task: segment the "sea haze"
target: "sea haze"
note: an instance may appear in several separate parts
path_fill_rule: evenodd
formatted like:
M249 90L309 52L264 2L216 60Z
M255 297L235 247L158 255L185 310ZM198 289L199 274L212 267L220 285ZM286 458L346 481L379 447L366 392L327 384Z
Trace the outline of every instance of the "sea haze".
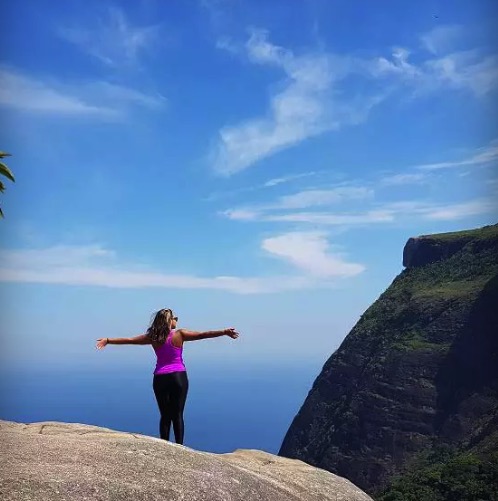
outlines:
M276 365L259 366L253 369L232 367L221 371L197 366L188 370L189 390L185 412L185 445L194 449L218 453L231 452L238 448L258 449L276 454L291 422L303 402L321 368L318 364L298 365ZM89 424L158 437L159 414L152 388L152 371L135 367L91 370L87 369L69 370L30 367L29 370L1 369L1 387L0 418L20 422L57 421ZM173 428L169 439L173 440Z

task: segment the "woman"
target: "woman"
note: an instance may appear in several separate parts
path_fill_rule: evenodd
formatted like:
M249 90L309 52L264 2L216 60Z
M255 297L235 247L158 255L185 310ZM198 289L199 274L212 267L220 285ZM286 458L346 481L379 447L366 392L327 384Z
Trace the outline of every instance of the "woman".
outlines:
M232 328L214 331L197 332L184 329L176 329L178 318L173 313L171 309L161 309L156 314L146 333L132 338L102 338L97 340L96 349L102 349L108 344L135 344L142 345L151 344L157 356L157 361L153 378L153 388L160 412L160 438L169 441L171 422L173 426L176 444L183 444L184 434L184 426L183 413L188 390L188 378L182 356L184 342L216 337L227 335L235 340L240 334Z

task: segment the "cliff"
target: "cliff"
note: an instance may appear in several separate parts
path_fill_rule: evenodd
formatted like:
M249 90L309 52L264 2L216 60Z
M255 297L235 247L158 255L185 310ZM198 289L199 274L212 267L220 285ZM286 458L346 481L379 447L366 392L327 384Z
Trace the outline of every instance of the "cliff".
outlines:
M389 486L394 477L412 472L422 457L436 457L439 450L452 451L453 459L466 451L478 460L498 451L498 224L475 230L420 237L408 240L403 253L405 269L371 307L366 311L335 353L328 359L284 438L279 455L299 459L347 478L369 493L376 493Z
M294 501L372 501L369 497L348 481L323 470L312 467L300 461L286 459L257 450L240 450L226 454L215 454L197 451L184 446L146 436L120 432L95 426L52 422L25 424L0 420L0 498L4 501L34 500L41 501L77 501L81 500L138 501Z

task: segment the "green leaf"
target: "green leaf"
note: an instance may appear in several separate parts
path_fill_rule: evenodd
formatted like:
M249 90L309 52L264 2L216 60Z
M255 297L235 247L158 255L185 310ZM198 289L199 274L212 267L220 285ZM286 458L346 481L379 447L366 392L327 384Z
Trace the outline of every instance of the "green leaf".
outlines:
M5 187L3 183L0 180L0 193L3 193L5 191Z
M1 151L0 152L0 158L4 158L9 156L13 156L11 154Z
M8 167L4 164L0 162L0 174L1 174L8 178L12 181L15 182L15 179L13 174Z

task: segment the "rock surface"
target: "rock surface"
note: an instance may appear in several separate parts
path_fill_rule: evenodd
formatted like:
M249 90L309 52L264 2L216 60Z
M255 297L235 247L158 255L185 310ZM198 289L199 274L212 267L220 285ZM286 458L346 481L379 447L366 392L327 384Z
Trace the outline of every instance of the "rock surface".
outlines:
M369 493L377 493L396 475L402 473L417 455L437 447L449 446L479 454L498 450L498 225L475 230L437 235L411 240L405 249L405 263L408 267L363 315L338 349L327 361L285 436L279 455L299 459L347 478Z
M164 501L285 501L371 501L370 497L348 481L324 470L310 466L301 461L283 458L257 450L238 450L232 453L218 454L203 452L152 437L115 431L95 426L54 422L24 424L0 420L0 498L4 501L57 501L61 500Z

